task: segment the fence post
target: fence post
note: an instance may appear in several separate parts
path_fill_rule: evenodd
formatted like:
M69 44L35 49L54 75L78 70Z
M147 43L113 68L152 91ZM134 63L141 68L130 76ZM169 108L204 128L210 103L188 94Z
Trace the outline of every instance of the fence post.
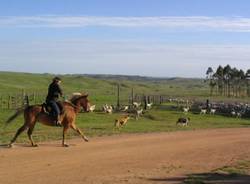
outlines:
M25 95L25 99L24 102L25 100L25 105L29 106L29 99L28 95Z
M132 87L131 96L131 103L133 106L134 100L134 92Z
M120 109L120 85L118 83L117 88L117 108Z
M13 95L12 102L12 103L15 109L17 108L18 99L18 95L16 93L14 97Z
M151 102L150 97L151 96L147 96L147 103L150 103Z
M10 109L11 103L11 97L12 96L8 95L8 109Z
M36 104L36 95L37 94L33 93L33 103Z
M146 111L147 107L147 97L148 96L144 95L144 108Z
M3 98L1 94L0 101L0 108L3 109Z

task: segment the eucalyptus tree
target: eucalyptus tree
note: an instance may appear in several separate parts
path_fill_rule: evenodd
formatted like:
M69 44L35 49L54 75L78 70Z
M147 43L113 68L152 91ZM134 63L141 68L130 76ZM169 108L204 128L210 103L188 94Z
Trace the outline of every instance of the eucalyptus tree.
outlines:
M214 88L216 85L216 81L214 76L214 72L212 68L210 66L207 70L206 75L206 81L208 81L210 89L210 95L213 95Z
M248 69L245 74L245 78L247 87L247 96L250 97L250 69Z
M223 69L223 75L224 89L224 93L225 97L227 94L229 97L230 89L230 82L229 84L231 75L231 70L232 70L230 65L226 65Z
M217 86L219 94L222 95L223 93L223 74L224 76L223 71L223 67L220 65L219 65L215 73L214 72L214 77L216 81Z
M240 81L239 82L239 96L241 96L247 93L244 92L244 93L241 92L245 89L244 85L245 86L247 87L246 78L245 72L241 69L239 72Z
M217 85L219 95L222 95L230 97L233 96L235 97L250 96L250 69L245 73L242 69L238 70L235 66L233 69L230 65L225 65L227 66L223 67L219 65L216 70L216 72L215 73L211 67L210 66L207 70L206 75L206 79L209 80L210 93L212 96L213 92L213 88Z
M245 74L243 70L238 70L237 68L233 68L231 71L231 81L233 92L233 96L238 97L243 95L242 90L244 89L245 83Z

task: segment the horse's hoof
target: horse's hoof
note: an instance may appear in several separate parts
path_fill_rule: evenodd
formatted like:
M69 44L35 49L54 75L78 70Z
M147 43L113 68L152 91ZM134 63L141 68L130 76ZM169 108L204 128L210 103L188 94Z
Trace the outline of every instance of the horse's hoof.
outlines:
M65 147L69 147L69 145L68 144L64 144L61 146Z
M83 139L87 142L89 142L89 139L87 137L83 137Z
M33 144L32 147L38 147L38 144Z
M13 148L13 144L8 144L7 147L9 148Z

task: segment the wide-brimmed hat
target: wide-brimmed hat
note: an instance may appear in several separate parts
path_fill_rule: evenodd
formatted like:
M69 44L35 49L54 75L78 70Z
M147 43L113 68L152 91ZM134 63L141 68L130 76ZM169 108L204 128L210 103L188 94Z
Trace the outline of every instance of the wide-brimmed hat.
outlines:
M53 81L61 81L61 78L57 76L53 78Z

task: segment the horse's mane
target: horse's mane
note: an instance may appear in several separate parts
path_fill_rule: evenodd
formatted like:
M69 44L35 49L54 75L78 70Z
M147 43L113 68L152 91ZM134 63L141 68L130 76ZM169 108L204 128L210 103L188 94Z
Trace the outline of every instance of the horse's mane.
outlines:
M72 93L71 97L68 99L71 103L72 102L79 98L79 97L83 96L83 94L79 92L74 92L76 93Z
M73 107L75 109L78 107L71 102L69 101L64 101L63 104L67 106L67 105Z
M69 98L69 102L72 103L73 103L80 98L85 97L87 97L89 95L85 93L75 92L76 93L72 93L72 96Z

